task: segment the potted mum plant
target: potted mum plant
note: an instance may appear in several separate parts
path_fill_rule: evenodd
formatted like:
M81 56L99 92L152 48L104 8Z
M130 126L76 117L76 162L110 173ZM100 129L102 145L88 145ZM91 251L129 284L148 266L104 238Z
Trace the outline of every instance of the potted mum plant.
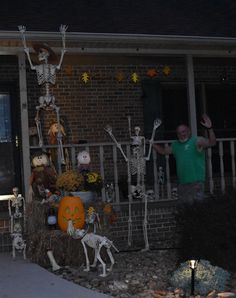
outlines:
M79 196L83 202L84 204L91 203L97 196L100 193L103 186L103 180L100 174L93 172L90 171L81 173L77 170L68 170L58 176L56 184L56 187L65 193L74 196Z

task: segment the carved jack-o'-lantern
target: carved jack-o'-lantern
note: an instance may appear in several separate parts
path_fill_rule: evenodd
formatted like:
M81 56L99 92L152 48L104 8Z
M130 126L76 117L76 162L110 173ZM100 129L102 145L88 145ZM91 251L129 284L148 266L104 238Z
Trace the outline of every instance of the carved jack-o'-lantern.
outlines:
M85 221L85 212L83 203L80 198L81 197L66 196L64 197L63 197L59 204L58 211L58 224L59 226L62 231L67 231L68 223L69 220L72 220L73 224L75 228L79 229L83 228Z

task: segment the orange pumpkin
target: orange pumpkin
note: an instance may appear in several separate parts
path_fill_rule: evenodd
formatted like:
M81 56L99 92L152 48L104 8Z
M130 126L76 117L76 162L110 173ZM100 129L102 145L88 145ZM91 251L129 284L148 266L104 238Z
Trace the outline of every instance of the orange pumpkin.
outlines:
M69 220L72 220L73 224L75 228L79 229L83 228L85 221L85 212L83 203L80 198L81 197L66 196L64 197L63 197L59 204L58 211L58 224L59 226L62 231L67 231L68 223Z

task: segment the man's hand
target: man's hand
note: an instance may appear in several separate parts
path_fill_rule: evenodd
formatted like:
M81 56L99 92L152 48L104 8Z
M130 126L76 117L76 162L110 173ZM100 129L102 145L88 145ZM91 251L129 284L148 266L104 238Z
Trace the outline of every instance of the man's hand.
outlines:
M211 129L212 127L212 123L210 118L205 114L202 115L202 120L200 121L201 125L205 127L207 129Z

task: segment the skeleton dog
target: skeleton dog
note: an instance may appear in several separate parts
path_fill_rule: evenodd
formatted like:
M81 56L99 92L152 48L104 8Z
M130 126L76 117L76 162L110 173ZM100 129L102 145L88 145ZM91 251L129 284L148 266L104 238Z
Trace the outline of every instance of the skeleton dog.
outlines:
M107 270L108 271L112 271L113 266L115 262L113 256L111 252L111 247L112 247L118 252L119 252L117 248L114 246L113 242L104 236L102 236L92 233L87 233L87 231L82 229L76 229L74 228L72 220L69 220L68 223L67 233L75 239L81 239L81 243L82 243L86 259L86 267L83 271L90 271L90 264L88 256L87 247L88 246L94 249L95 252L94 261L91 267L96 267L97 261L97 260L101 263L103 271L101 275L99 276L103 277L107 276L106 272L106 265L102 258L101 257L100 252L103 246L106 250L111 262L111 266Z

